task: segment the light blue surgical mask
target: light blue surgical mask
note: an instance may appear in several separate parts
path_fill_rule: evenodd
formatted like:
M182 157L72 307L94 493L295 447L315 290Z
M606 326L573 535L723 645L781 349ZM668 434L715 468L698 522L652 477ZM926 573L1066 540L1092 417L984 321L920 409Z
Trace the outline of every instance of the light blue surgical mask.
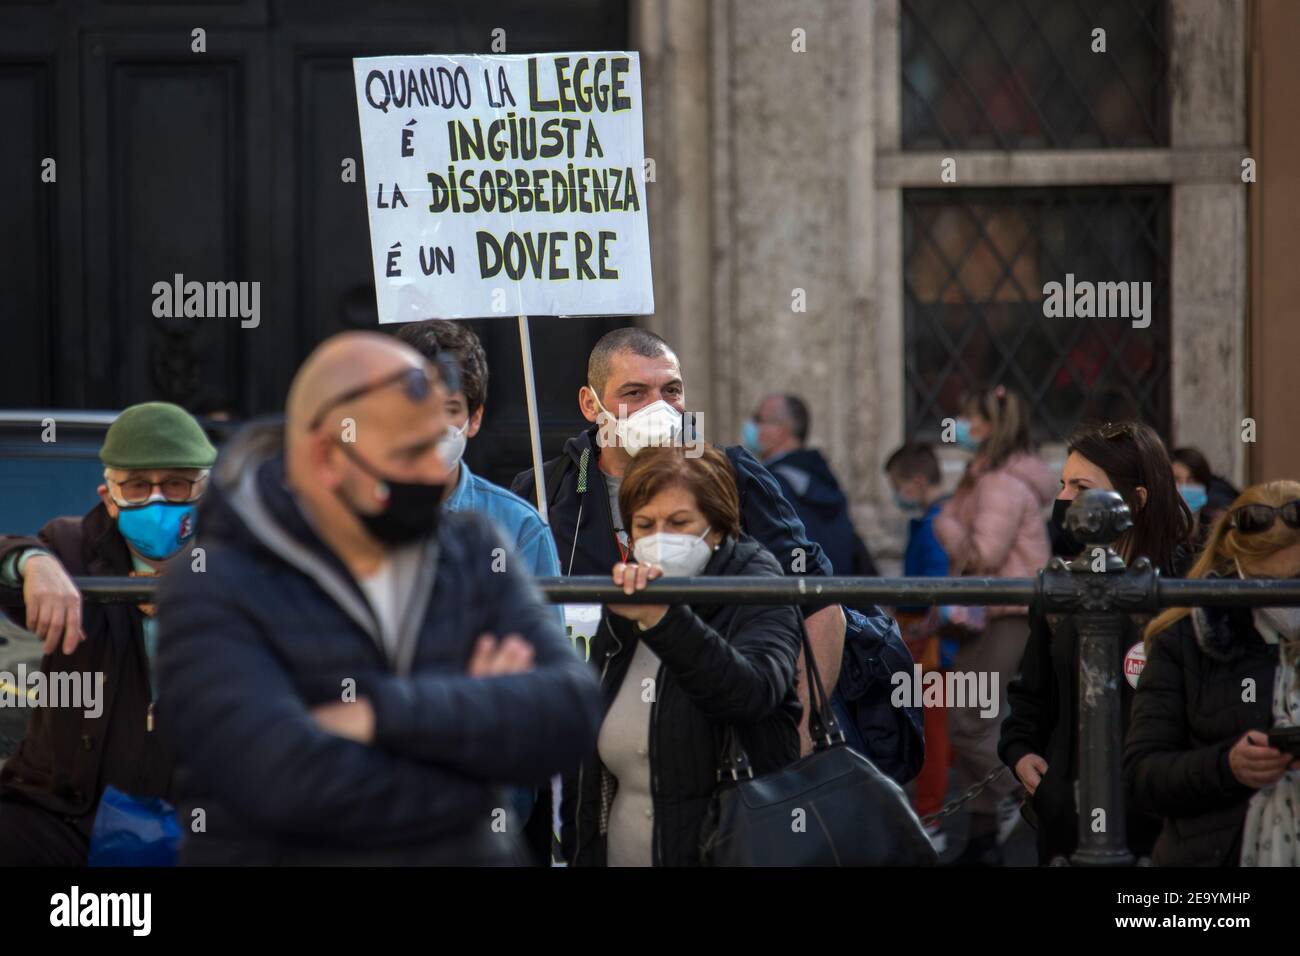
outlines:
M196 503L173 503L155 499L140 506L119 506L118 529L126 540L140 555L153 560L163 560L175 554L194 536Z
M905 512L918 512L923 510L924 506L922 502L904 497L897 491L893 491L893 499L896 507Z
M1191 511L1195 513L1202 509L1207 502L1207 492L1205 486L1198 484L1178 484L1178 491Z
M954 437L958 446L965 450L973 452L979 448L980 443L973 438L971 434L971 422L965 418L958 418L955 423Z
M761 458L761 450L759 444L759 426L757 422L752 419L744 421L742 428L742 443L743 447L756 457Z

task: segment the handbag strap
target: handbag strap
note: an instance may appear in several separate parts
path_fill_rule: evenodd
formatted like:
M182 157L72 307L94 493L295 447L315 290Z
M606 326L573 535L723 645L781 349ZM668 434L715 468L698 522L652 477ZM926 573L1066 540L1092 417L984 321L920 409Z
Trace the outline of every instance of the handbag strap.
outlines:
M818 751L846 742L846 737L832 710L806 631L801 622L800 633L805 665L805 673L811 677L808 683L809 709L809 731L814 743L814 750ZM722 761L717 771L717 781L751 779L754 775L750 759L739 739L735 726L729 723L725 726L722 753ZM728 638L732 630L728 627Z

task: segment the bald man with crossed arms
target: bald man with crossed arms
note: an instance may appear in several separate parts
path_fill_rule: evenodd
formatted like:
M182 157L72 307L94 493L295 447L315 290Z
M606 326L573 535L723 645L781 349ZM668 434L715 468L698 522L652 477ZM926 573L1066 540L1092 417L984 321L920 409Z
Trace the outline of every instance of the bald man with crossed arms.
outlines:
M388 335L352 331L327 340L304 362L289 391L284 427L251 424L222 451L198 525L204 560L169 577L160 593L160 701L181 765L182 864L509 864L526 862L505 787L539 785L593 747L601 710L596 679L570 647L553 614L490 521L475 513L444 513L440 507L448 470L437 449L446 429L445 398L456 389L454 365L435 365Z

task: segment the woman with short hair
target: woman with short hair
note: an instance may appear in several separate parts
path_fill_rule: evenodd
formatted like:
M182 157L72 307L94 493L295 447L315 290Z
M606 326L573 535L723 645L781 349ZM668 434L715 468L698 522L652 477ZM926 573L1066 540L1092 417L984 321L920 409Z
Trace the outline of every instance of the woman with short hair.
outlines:
M798 760L801 709L795 687L795 669L802 642L802 619L794 606L628 604L606 606L591 648L591 661L600 674L605 711L596 749L564 783L564 856L572 865L685 866L700 864L700 834L716 788L727 728L734 729L758 776ZM612 580L631 595L661 577L712 575L781 578L782 568L774 557L741 531L739 502L732 467L723 452L708 446L700 448L654 448L643 450L630 464L619 491L619 509L626 518L635 561L613 566Z

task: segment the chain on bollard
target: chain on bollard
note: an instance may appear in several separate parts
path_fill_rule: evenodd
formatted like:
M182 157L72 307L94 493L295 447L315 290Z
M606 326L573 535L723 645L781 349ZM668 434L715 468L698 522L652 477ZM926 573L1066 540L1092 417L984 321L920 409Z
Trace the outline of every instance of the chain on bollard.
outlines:
M921 817L921 822L926 825L943 819L951 815L968 802L977 796L994 780L1009 769L1004 766L998 766L988 772L985 776L970 787L959 797L945 805L938 812Z

